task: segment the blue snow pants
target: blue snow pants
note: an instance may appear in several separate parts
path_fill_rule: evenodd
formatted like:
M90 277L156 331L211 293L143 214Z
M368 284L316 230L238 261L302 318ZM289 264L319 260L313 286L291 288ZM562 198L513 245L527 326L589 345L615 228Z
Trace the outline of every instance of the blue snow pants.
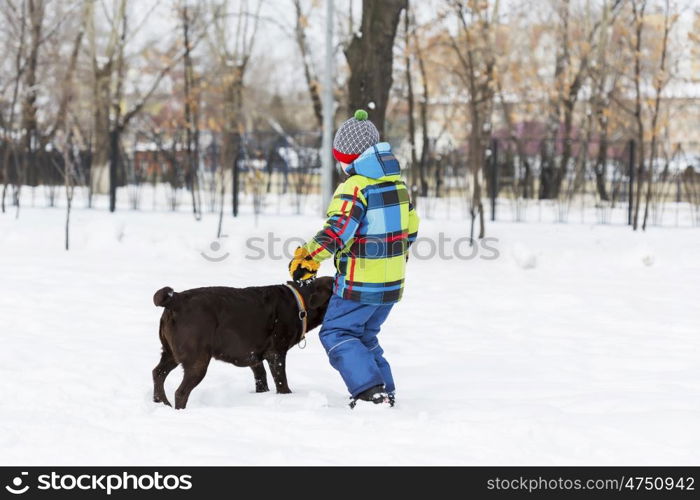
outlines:
M319 334L320 340L328 355L331 365L339 371L350 393L354 397L365 390L374 386L383 384L388 393L396 390L389 363L383 356L384 352L378 342L377 335L394 304L380 305L372 305L344 299L333 293Z

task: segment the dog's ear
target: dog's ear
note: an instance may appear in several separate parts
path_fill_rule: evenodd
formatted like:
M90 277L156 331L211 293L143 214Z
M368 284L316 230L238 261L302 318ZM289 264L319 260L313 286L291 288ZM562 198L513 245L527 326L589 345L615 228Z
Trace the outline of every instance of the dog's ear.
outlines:
M329 299L329 295L325 295L325 297L323 293L315 292L310 296L309 305L311 309L316 309L324 305L327 300Z
M322 277L316 279L313 284L314 290L309 299L309 306L313 309L326 305L332 293L333 283L333 278L329 277Z

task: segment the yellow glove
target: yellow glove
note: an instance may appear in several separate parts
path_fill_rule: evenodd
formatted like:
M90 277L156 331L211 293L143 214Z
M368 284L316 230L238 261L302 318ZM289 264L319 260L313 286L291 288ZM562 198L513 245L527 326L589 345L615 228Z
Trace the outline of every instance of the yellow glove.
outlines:
M295 251L293 259L289 262L289 271L291 276L294 281L305 281L314 278L320 266L320 263L313 260L306 249L302 247L298 247Z

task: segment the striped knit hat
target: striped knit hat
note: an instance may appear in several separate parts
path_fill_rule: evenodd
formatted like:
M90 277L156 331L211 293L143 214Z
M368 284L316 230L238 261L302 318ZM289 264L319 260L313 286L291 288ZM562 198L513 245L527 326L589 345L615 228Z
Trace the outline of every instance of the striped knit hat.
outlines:
M378 143L380 141L379 132L373 123L367 119L369 114L364 110L360 109L355 112L353 117L345 121L336 132L333 143L333 154L336 160L340 162L349 164L359 157L364 151Z

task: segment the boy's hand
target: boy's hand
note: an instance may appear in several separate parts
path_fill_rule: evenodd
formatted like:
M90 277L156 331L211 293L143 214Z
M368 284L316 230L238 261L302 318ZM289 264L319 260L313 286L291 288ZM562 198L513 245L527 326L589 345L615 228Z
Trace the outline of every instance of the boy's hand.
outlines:
M293 259L289 262L289 271L291 276L294 281L305 281L314 278L320 266L320 263L313 260L306 249L302 247L298 247L295 251Z

